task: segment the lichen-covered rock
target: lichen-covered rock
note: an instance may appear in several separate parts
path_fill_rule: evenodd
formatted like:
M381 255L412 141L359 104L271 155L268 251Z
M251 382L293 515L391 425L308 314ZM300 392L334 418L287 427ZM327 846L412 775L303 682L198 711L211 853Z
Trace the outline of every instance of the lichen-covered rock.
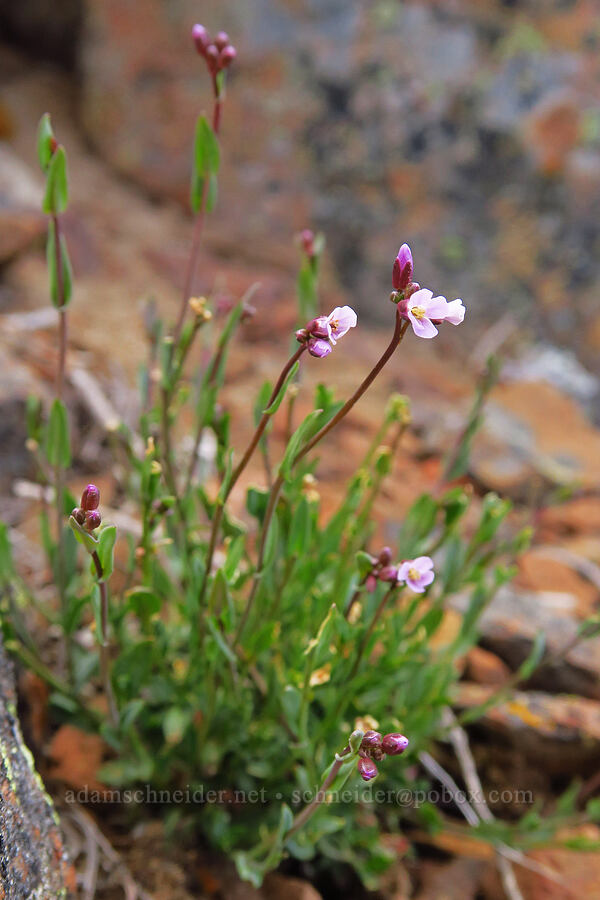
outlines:
M0 900L58 900L66 897L70 870L56 813L51 800L45 791L40 778L35 770L31 754L25 745L17 717L14 679L12 666L0 641Z

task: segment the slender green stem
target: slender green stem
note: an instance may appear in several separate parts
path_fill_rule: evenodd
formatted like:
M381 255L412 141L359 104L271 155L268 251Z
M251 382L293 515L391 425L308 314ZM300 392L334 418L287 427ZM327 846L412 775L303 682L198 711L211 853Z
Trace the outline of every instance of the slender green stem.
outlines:
M371 636L385 609L392 595L397 591L398 586L394 583L385 593L378 606L367 630L364 634L358 649L352 669L349 676L349 680L352 680L356 674Z
M107 699L111 723L116 728L120 722L110 674L110 647L108 638L109 618L109 609L108 588L104 576L103 568L98 554L94 550L92 558L96 571L100 596L100 612L101 634L99 638L100 662L101 678Z

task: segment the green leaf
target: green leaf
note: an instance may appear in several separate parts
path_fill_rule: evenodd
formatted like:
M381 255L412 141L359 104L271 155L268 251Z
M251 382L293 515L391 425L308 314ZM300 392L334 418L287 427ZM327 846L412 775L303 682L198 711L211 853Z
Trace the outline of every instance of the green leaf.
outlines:
M151 617L159 612L162 606L161 598L153 591L149 588L144 586L139 586L128 590L125 596L131 611L141 619L146 624Z
M527 680L533 673L541 661L545 652L546 642L544 633L540 631L536 634L531 651L527 658L521 665L518 670L519 680L522 681Z
M268 503L269 495L269 491L253 487L249 487L247 492L246 501L246 508L249 514L255 518L262 524Z
M231 541L227 549L227 555L225 563L223 567L223 572L226 579L230 579L234 577L244 554L246 539L243 534Z
M281 702L286 719L293 730L297 729L301 704L301 693L297 687L287 684L281 695Z
M288 386L295 376L299 368L299 361L296 361L290 370L279 392L271 404L264 410L264 414L272 416L277 412L284 398Z
M205 116L201 115L197 120L194 145L194 157L195 171L201 176L218 173L220 160L220 152L218 139Z
M53 305L58 308L62 308L68 304L72 295L72 270L65 239L61 234L59 260L57 260L55 222L49 221L46 252L50 286L50 294ZM58 265L60 261L61 280L59 284L58 271Z
M438 508L436 501L428 494L423 494L417 499L408 512L401 529L399 540L399 546L402 556L409 558L416 554L420 548L420 544L430 533L434 527Z
M42 211L47 214L52 215L56 215L65 211L68 201L68 192L66 162L66 154L63 146L59 145L52 156L50 160L47 172L46 190L42 205Z
M212 616L206 616L205 620L209 630L219 648L229 661L235 664L238 662L233 651L225 639L214 617Z
M191 203L193 211L198 213L203 205L207 212L211 212L215 207L217 195L217 174L219 169L220 155L218 140L213 130L204 116L200 116L197 121L194 144L194 157L191 187Z
M54 137L49 114L45 113L41 118L38 126L37 139L37 150L39 163L43 172L47 171L53 152Z
M66 407L59 399L55 399L52 405L46 432L45 452L49 464L53 466L59 466L64 469L68 468L71 463L69 428Z
M207 213L211 213L214 209L216 207L218 195L218 182L216 174L211 174L208 178L208 183L206 191L205 208Z
M312 535L312 520L310 506L306 498L301 497L294 512L290 528L288 543L288 554L291 556L298 556L306 552L309 547Z
M280 469L282 475L287 481L290 478L295 458L302 446L311 439L313 435L317 432L323 410L317 409L308 414L304 420L291 437L288 443Z
M172 707L166 711L163 721L163 730L167 744L172 745L180 743L184 735L192 720L192 711L188 709L186 710L176 707Z
M482 514L480 522L476 532L472 540L472 546L477 547L488 542L493 538L501 524L506 517L512 506L511 501L500 499L495 493L491 492L484 497Z
M14 574L14 566L12 556L12 549L8 532L8 527L5 523L0 521L0 581L9 581Z
M39 443L42 439L42 404L40 398L31 394L27 396L26 405L26 425L28 438Z
M208 608L211 614L218 617L221 611L226 608L228 604L227 600L228 584L223 569L219 568L216 572L212 584L208 602Z
M69 524L78 542L84 546L87 552L91 555L97 551L98 543L97 539L93 535L89 533L71 516L69 516Z
M373 569L373 559L370 554L363 551L358 551L355 556L356 563L361 579L364 579Z
M111 577L114 566L114 549L117 533L116 525L107 525L99 532L98 548L97 552L100 560L103 572L103 580L106 581Z
M263 571L268 570L276 559L279 546L280 528L278 516L276 512L272 517L266 540L263 564Z

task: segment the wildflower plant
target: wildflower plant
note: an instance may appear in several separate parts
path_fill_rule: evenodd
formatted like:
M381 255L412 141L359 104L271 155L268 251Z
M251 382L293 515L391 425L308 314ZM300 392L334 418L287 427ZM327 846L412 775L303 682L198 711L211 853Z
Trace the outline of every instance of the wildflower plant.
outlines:
M393 857L380 835L399 830L402 810L392 803L375 804L369 783L376 778L392 793L415 787L415 761L444 730L443 713L452 702L458 671L456 662L478 638L478 619L496 591L512 574L510 561L527 536L508 537L502 527L511 505L488 494L475 529L464 524L471 497L463 486L448 484L414 502L398 529L397 547L374 548L373 507L411 420L408 398L393 394L370 446L333 513L321 512L317 479L319 446L363 397L386 365L403 366L399 347L410 327L416 337L433 339L442 323L461 324L465 308L415 284L411 249L403 243L392 268L393 303L388 344L349 397L339 398L325 380L316 387L310 413L297 422L295 398L308 390L298 376L302 366L326 366L330 353L345 354L344 335L358 326L356 312L347 305L319 314L318 275L323 238L307 230L300 236L301 264L298 284L299 330L280 346L280 375L260 389L250 441L245 448L231 448L229 414L222 404L227 360L252 309L252 287L218 326L216 298L191 296L203 231L216 205L221 149L218 130L226 109L225 80L237 53L224 32L212 39L202 26L194 26L193 41L209 72L213 93L213 117L199 116L195 132L191 189L194 228L180 309L173 327L151 320L149 364L143 374L138 428L119 425L110 442L119 460L111 502L126 505L137 526L130 534L118 534L94 485L85 486L78 506L65 485L71 452L64 386L66 359L66 307L72 295L72 276L59 219L68 201L66 156L45 115L39 131L40 162L47 178L48 252L51 297L60 312L57 396L47 416L33 400L28 418L30 446L56 499L55 529L42 508L42 534L59 607L45 610L64 635L65 663L58 672L42 659L20 606L3 607L3 632L10 649L51 684L54 714L102 735L110 751L98 778L109 785L180 789L218 801L169 807L170 828L190 826L235 859L241 874L256 884L287 855L349 863L372 888ZM269 432L276 415L286 422L287 440L266 484L246 486L244 515L232 507L232 493L256 453L276 459ZM459 634L444 642L438 640L448 599L459 592L470 597ZM20 598L35 603L31 589L16 575L5 528L0 533L1 583L17 585ZM177 443L182 404L189 404L194 418L190 455ZM193 351L202 341L211 351L199 369Z

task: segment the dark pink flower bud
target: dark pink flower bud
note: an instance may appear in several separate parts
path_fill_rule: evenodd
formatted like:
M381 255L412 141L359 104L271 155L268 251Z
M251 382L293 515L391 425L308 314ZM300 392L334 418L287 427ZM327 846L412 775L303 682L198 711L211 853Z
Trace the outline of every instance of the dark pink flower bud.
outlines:
M400 247L397 257L394 262L392 278L393 286L396 291L402 291L411 282L413 273L413 260L411 251L409 245L405 243Z
M332 346L329 341L325 339L317 338L311 336L308 341L308 350L311 355L318 358L323 358L331 354Z
M371 572L367 577L365 581L365 588L368 593L373 593L377 586L377 577Z
M86 516L85 510L79 507L77 507L72 510L71 515L76 521L79 525L83 526L85 522Z
M387 566L391 563L392 557L392 553L391 548L386 546L380 552L378 558L378 562L383 566Z
M195 24L192 29L192 38L195 44L197 51L200 55L205 56L206 49L210 41L209 33L205 27L200 24Z
M216 72L218 68L219 55L219 51L214 43L210 43L205 49L204 55L206 59L208 66L211 71Z
M312 257L314 254L314 235L313 231L309 229L306 229L301 232L300 239L302 247L307 256Z
M228 34L224 31L219 31L214 40L214 43L219 50L223 49L229 45L229 38Z
M376 777L378 773L377 765L370 759L362 756L358 761L357 767L359 773L364 781L369 781Z
M94 510L98 508L100 499L99 490L94 484L88 484L82 492L81 501L81 507L86 511Z
M100 526L101 522L101 515L97 510L93 510L86 513L85 520L85 527L88 532L91 532Z
M296 340L300 343L305 343L308 339L308 331L305 329L298 329L295 333Z
M219 63L222 68L227 68L235 59L237 55L236 49L232 45L228 45L221 50L219 57Z
M328 339L331 337L331 328L327 316L320 316L309 321L306 326L306 330L314 337Z
M398 579L398 568L395 566L385 566L378 572L378 576L381 581L391 583L395 583Z
M382 735L374 730L368 730L364 735L363 739L361 743L361 749L366 750L377 747L380 747L382 742Z
M384 736L382 742L382 748L387 755L393 756L402 754L405 751L409 744L409 740L403 735L399 733L391 733Z

